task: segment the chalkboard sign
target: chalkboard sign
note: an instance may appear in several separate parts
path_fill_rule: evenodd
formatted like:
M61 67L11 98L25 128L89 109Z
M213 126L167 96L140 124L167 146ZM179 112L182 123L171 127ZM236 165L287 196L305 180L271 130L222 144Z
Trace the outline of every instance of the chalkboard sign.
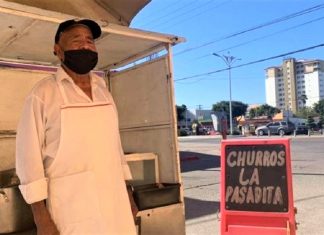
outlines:
M279 144L273 144L271 145L227 145L225 149L225 206L226 210L246 211L267 212L288 212L288 192L287 185L286 152L285 145Z

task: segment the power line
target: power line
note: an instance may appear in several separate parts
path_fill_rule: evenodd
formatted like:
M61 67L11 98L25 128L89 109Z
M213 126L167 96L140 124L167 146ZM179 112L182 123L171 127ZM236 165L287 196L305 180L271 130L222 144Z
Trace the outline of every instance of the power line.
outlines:
M282 17L276 18L275 19L270 21L244 30L224 36L215 40L202 44L198 46L185 49L179 52L174 54L174 56L176 56L194 50L211 45L217 42L234 37L253 31L268 26L285 21L286 21L293 18L319 10L323 8L324 8L324 4L320 4L320 5L313 6L313 7L302 10Z
M162 27L162 29L166 27L168 27L169 30L171 28L186 21L191 20L196 17L201 15L211 10L213 10L222 6L231 1L233 0L228 0L223 2L219 4L218 4L213 7L211 7L204 11L198 13L194 15L189 18L189 17L182 20L183 21L173 22L171 26L168 26Z
M189 10L182 13L169 18L167 20L160 23L156 25L153 26L156 27L157 27L161 25L164 25L169 22L182 16L190 14L200 9L205 7L214 2L214 0L210 0L204 4L201 4L197 7L195 7ZM204 13L206 10L203 11L203 12ZM172 22L173 24L175 23L173 22ZM187 19L189 18L184 18Z
M231 67L232 69L246 66L274 59L290 55L306 51L314 49L319 47L323 47L324 46L324 42L323 44L321 44L313 46L306 48L293 51L278 55L250 62ZM230 68L223 68L225 69L221 69L213 71L207 73L197 74L195 75L174 80L175 82L179 81L186 80L203 76L214 74L220 72L226 71Z
M168 9L172 7L174 7L183 1L185 0L176 0L178 1L174 4L170 4L160 9L159 8L159 12L164 12ZM144 16L144 21L146 18L150 18L154 15L156 15L156 12L153 11L145 17Z
M197 2L195 1L194 1L190 2L191 3L184 5L186 6L181 6L168 13L165 14L158 18L156 18L148 22L141 25L138 26L140 27L146 26L150 25L155 22L159 22L160 20L165 18L168 17L174 13L175 13L187 8L193 4Z
M194 81L187 82L177 81L177 84L182 85L189 85L197 83L203 80L208 80L208 81L216 79L219 80L228 80L228 77L217 77L213 76L213 77L209 75L206 79L206 77L203 77ZM234 80L258 80L261 78L257 77L259 78L253 77L239 77L235 76L235 77L231 79Z
M260 37L244 42L237 44L227 48L216 51L216 53L220 53L225 51L232 50L230 49L241 47L241 46L249 44L253 42L267 38L278 34L286 32L290 30L291 30L304 26L308 24L315 23L313 22L319 21L324 19L324 17L320 17L315 19L314 20L308 21L304 23L293 26L267 35ZM213 55L209 53L199 57L195 58L196 59L201 59Z
M324 43L320 44L306 48L297 50L295 51L290 52L275 56L270 57L247 63L231 67L233 68L237 68L253 64L263 62L265 61L274 59L290 55L297 53L298 53L314 49L319 47L323 47L324 45Z

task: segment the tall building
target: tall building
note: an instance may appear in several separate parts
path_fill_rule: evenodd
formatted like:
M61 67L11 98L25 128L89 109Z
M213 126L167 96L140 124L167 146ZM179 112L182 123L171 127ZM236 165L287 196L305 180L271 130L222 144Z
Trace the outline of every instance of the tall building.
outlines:
M266 102L267 104L278 108L282 110L289 110L295 113L301 108L306 106L311 107L320 100L324 98L324 60L297 60L293 58L284 59L282 65L270 67L266 69Z

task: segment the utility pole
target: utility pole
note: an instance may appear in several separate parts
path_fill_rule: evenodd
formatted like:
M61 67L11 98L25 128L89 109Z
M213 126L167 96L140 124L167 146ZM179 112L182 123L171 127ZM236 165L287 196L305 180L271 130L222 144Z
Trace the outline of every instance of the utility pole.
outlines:
M232 99L231 82L231 71L232 65L237 61L242 59L240 59L230 55L229 51L228 54L229 55L220 55L216 53L213 53L213 55L218 57L222 59L224 61L228 68L229 82L229 104L230 122L230 132L231 136L233 134L233 130L232 105Z
M201 114L202 107L203 106L199 104L198 106L197 104L198 108L198 112L196 113L198 122L199 120L199 118Z

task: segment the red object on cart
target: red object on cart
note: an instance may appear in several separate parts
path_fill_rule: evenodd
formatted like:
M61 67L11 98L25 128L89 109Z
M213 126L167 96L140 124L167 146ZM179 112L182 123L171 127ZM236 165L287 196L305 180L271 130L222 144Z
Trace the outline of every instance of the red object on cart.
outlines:
M292 175L291 166L290 143L289 139L284 139L257 139L223 140L221 146L221 235L295 235L296 231L295 212L293 200Z

